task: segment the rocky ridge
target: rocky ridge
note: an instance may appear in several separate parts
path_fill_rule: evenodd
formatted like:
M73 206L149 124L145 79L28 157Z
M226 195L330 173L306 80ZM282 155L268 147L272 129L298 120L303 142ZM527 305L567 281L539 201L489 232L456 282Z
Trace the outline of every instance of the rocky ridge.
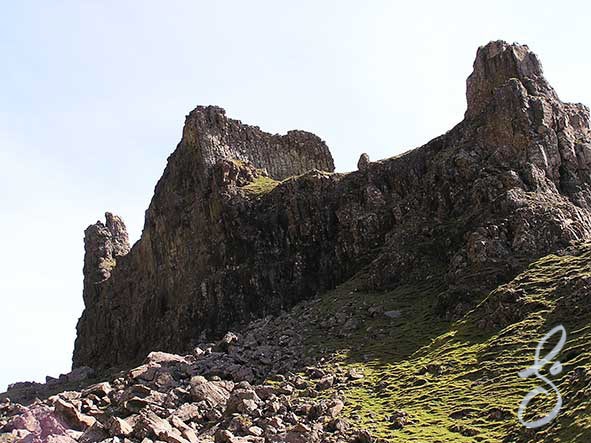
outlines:
M585 327L590 252L571 247L588 239L591 232L590 187L591 137L587 107L562 102L543 76L539 59L525 46L498 41L479 48L467 86L467 110L464 120L443 136L400 156L376 162L362 155L356 172L335 175L329 151L318 137L297 130L280 137L227 118L219 107L199 107L187 117L182 139L169 161L148 210L142 238L130 249L122 219L112 215L85 230L84 313L79 322L73 372L46 385L16 385L7 396L13 400L43 398L26 407L5 400L0 409L1 441L174 442L370 442L387 435L390 441L487 441L534 441L535 435L515 431L510 405L518 404L524 390L512 382L499 385L491 368L509 378L516 370L501 358L510 351L512 363L528 364L520 352L535 337L528 327L542 333L547 318L568 320L573 353L565 363L566 402L576 411L587 396L590 376ZM538 441L577 441L551 439L569 432L558 424ZM72 390L65 389L82 374L89 378ZM109 377L113 367L135 368ZM474 404L486 405L487 410L470 410ZM494 390L504 394L490 403ZM364 429L377 430L375 438Z
M459 315L483 292L517 274L532 260L591 234L590 192L591 142L588 107L563 103L544 78L538 58L525 46L497 41L480 48L467 84L467 110L465 119L449 132L401 156L373 163L362 156L359 172L334 175L332 159L326 145L314 135L296 130L280 137L227 118L219 107L199 107L187 117L181 142L170 158L148 210L142 237L129 253L118 258L107 279L88 268L85 274L85 311L79 322L73 366L107 367L138 362L153 348L180 353L202 336L219 337L229 328L277 312L332 288L361 272L369 289L386 289L430 275L444 275L449 295L442 297L440 309L445 315ZM87 238L87 263L94 263L92 240Z

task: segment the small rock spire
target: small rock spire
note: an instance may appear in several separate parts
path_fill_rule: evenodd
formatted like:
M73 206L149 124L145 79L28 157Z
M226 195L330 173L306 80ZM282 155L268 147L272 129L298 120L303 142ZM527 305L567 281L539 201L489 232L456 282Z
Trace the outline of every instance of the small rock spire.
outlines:
M84 241L85 247L84 272L84 287L86 293L86 288L90 285L104 281L110 277L112 269L115 267L117 259L127 254L130 249L129 239L126 227L121 217L108 212L105 215L106 223L98 221L94 224L89 226L85 231Z
M367 153L363 153L360 157L357 164L358 170L362 172L366 171L369 167L370 162L370 158L368 154Z

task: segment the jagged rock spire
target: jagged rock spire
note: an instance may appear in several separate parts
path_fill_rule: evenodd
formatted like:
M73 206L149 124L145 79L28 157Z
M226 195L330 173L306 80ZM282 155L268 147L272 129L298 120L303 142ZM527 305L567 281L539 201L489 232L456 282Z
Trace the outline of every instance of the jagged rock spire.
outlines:
M589 207L591 200L589 188L591 181L591 133L589 129L589 109L581 104L563 103L544 77L542 67L538 58L526 45L512 44L502 41L493 41L478 49L472 74L467 79L467 101L466 122L476 123L482 136L480 141L498 161L498 166L521 171L528 186L536 189L555 188L563 192L583 206Z
M109 278L118 258L127 254L130 249L129 239L126 227L121 217L108 212L105 215L105 223L98 221L94 224L89 226L85 231L84 242L85 246L84 277L84 288L86 293L89 286L103 281Z
M494 91L510 79L514 78L520 81L531 95L546 95L558 100L556 94L544 77L541 63L536 54L531 51L527 45L511 44L504 41L493 41L479 48L473 66L473 71L467 80L467 107L466 117L474 117L483 111L492 98Z

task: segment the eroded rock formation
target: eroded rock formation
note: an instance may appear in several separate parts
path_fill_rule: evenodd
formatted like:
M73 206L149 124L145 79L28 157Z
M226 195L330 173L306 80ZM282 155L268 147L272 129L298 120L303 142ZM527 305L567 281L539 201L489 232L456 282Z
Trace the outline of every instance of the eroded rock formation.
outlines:
M105 215L105 224L98 220L96 224L90 226L86 229L84 238L85 248L84 279L84 294L92 293L92 286L108 279L111 275L111 271L116 265L117 259L126 255L130 249L129 239L125 224L120 217L107 212Z
M508 279L536 257L588 236L591 232L590 192L591 138L588 107L563 103L544 78L538 58L525 46L494 41L478 50L473 72L467 83L467 111L464 120L443 136L401 156L377 162L360 161L360 172L333 174L333 161L325 144L314 135L296 130L280 137L227 118L219 107L198 107L187 118L181 141L170 159L147 212L142 237L125 256L126 248L91 247L87 244L107 245L120 235L100 225L88 228L85 273L85 310L79 322L73 366L107 367L139 361L152 350L184 351L198 336L222 334L229 326L284 309L359 274L368 287L379 289L431 275L443 275L451 293L470 298L470 292Z

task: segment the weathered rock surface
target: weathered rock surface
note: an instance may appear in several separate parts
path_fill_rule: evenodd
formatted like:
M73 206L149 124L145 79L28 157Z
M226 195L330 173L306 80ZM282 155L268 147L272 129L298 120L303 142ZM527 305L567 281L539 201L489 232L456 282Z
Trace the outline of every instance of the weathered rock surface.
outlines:
M111 271L116 265L117 259L124 256L129 252L130 248L128 236L125 225L120 217L107 212L105 215L106 221L105 225L98 220L96 224L89 226L85 232L85 252L84 275L85 294L90 293L92 290L85 288L104 281L111 277Z
M344 401L338 397L321 399L318 392L292 372L305 364L302 354L302 321L294 316L284 315L278 318L269 317L252 323L239 335L230 333L217 343L200 343L191 354L184 356L159 352L151 352L141 366L115 375L110 382L97 383L79 391L65 391L43 401L37 400L27 407L7 400L0 404L0 442L81 442L86 443L143 442L191 443L236 442L258 443L319 442L333 443L358 441L359 431L342 417ZM354 380L341 374L337 377L320 368L308 368L311 374L322 374L321 381L331 378L331 385L341 386ZM303 306L306 320L314 316L314 305ZM268 376L278 381L272 384L264 383ZM228 335L233 338L228 345Z
M86 307L79 324L73 366L106 367L140 361L151 350L182 352L201 335L220 336L233 325L278 312L361 273L368 287L380 289L437 274L445 274L450 296L439 307L448 315L460 314L470 303L471 293L507 280L534 258L588 237L591 232L591 137L588 107L561 102L544 77L537 57L525 46L494 41L478 50L473 72L467 80L467 111L464 120L444 135L399 157L371 163L364 156L356 173L336 174L326 145L314 135L295 130L284 136L271 135L226 117L219 107L198 107L187 118L181 142L170 158L147 212L142 237L127 254L120 223L115 230L98 223L87 230L84 298Z

